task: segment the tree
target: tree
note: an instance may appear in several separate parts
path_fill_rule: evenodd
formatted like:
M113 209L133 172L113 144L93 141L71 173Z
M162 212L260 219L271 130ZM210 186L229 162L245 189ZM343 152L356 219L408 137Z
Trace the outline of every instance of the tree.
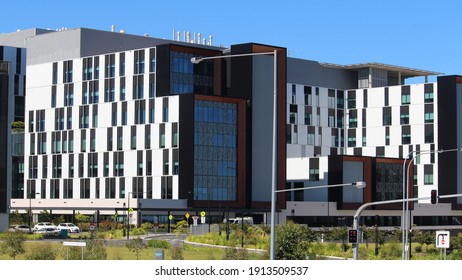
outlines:
M134 252L136 256L136 259L139 260L139 256L142 251L142 250L147 248L147 246L143 241L142 239L138 237L139 238L135 238L126 243L126 246L130 252Z
M423 245L425 244L426 246L426 253L428 253L428 246L435 243L435 236L433 232L429 231L424 231L426 232L422 232L418 237L417 242Z
M275 245L275 250L274 255L275 259L282 260L299 260L306 259L308 249L311 242L315 241L315 234L309 229L293 222L289 220L289 222L280 225L276 228Z
M50 222L52 221L52 217L50 213L47 210L43 210L43 212L42 210L38 216L38 221L41 222Z
M173 232L176 234L184 234L188 233L189 226L187 221L185 220L180 220L182 221L178 221L173 227L174 228Z
M11 225L12 224L23 224L23 219L21 218L21 214L19 214L18 210L15 210L10 213L10 217L9 217Z
M2 254L7 254L15 260L17 255L25 253L24 243L26 239L25 234L20 232L6 232L3 237L3 241L0 247L0 252L4 253Z
M344 252L346 252L348 247L346 244L348 236L348 229L345 225L344 227L338 227L334 228L331 232L331 236L332 240L338 240L342 241L342 248Z

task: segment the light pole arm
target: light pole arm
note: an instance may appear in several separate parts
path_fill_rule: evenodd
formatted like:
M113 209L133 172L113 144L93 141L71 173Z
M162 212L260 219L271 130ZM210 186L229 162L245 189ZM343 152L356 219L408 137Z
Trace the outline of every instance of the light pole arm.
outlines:
M360 189L360 188L364 188L366 185L366 183L364 182L356 182L352 183L338 184L328 185L316 186L312 186L297 188L290 189L276 190L275 192L279 193L280 192L285 192L303 190L309 190L314 189L327 188L343 186L354 186Z
M192 57L191 59L191 63L196 64L197 64L203 61L204 60L209 60L223 58L243 57L249 56L262 55L275 55L275 52L263 52L259 53L255 53L237 54L230 55L216 56L198 57Z

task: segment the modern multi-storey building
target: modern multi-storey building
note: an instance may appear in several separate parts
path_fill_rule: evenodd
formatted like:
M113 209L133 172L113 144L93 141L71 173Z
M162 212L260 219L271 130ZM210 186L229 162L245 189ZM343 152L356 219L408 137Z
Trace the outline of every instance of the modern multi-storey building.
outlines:
M273 55L261 55L230 58L228 55L277 51L277 162L277 189L286 189L366 180L369 187L363 190L352 190L347 187L286 192L277 196L278 221L290 219L316 226L346 224L358 207L365 202L402 198L403 160L413 158L411 168L409 196L428 197L431 189L439 189L440 194L452 194L462 190L457 181L457 170L461 167L457 152L437 154L435 150L456 148L458 143L457 102L460 77L438 77L438 82L405 85L406 78L435 76L439 73L376 63L342 66L286 57L285 48L251 43L222 48L184 36L185 40L167 40L116 32L78 28L55 31L36 29L0 35L0 43L27 48L27 95L25 118L25 189L11 200L11 209L25 210L31 208L35 215L44 210L72 219L72 214L78 212L109 217L116 213L133 213L131 221L166 219L170 214L179 217L205 210L210 221L221 221L226 213L256 215L256 222L268 222L272 184ZM457 210L462 203L455 199L434 207L426 203L412 204L414 222L436 215L456 223L462 215ZM384 225L399 225L401 204L366 211L365 216L381 215ZM198 64L191 64L191 58L222 55L228 58L206 60Z
M287 188L296 188L322 184L342 183L349 175L349 180L366 180L370 191L359 191L349 188L299 191L289 198L285 217L318 225L339 224L339 220L347 220L350 225L353 211L347 212L342 210L356 210L363 202L399 199L403 197L403 176L409 178L409 197L429 197L432 189L438 189L440 195L462 193L462 188L457 182L458 152L451 150L462 147L458 143L456 118L458 77L438 77L436 82L428 83L428 77L440 73L374 63L343 66L288 59L287 117ZM439 224L456 225L462 222L460 210L461 200L440 200L451 204L439 204L437 214L435 206L431 211L428 198L417 205L413 214L413 223L420 225ZM382 225L399 226L402 212L393 210L403 209L401 204L380 208L391 210L387 212L379 212L382 216ZM344 165L339 170L336 155L351 155L359 158L346 160L360 165L354 169L366 172L355 178L353 169ZM403 80L414 77L425 77L425 83L407 85ZM393 159L410 159L411 167L408 176L403 170L403 162ZM316 218L330 216L330 222ZM367 214L372 217L379 213L371 211ZM432 222L426 217L436 215ZM374 160L369 162L371 156Z
M24 86L26 66L25 60L26 56L26 49L6 46L0 46L0 136L0 170L0 230L5 230L8 226L9 204L10 198L19 192L23 192L23 172L24 168L23 163L23 132L20 124L17 129L13 129L13 123L16 122L20 123L24 121L24 106L25 90Z
M187 211L206 211L218 221L223 219L223 212L269 212L271 177L271 147L272 102L268 102L268 96L272 96L272 57L217 59L194 65L189 61L192 57L220 55L224 52L239 53L273 51L275 47L252 44L235 45L229 50L202 44L165 40L141 36L79 28L54 32L45 32L22 39L21 32L3 35L6 41L25 42L29 53L27 61L27 80L25 166L26 187L22 198L10 201L12 209L31 208L35 215L44 210L57 214L72 214L77 211L88 214L113 215L115 211L142 212L146 216L157 214L165 218L171 214L183 216ZM285 132L281 129L278 134L278 178L281 186L285 181ZM278 67L280 74L278 78L279 102L285 104L285 48L277 48L280 53ZM278 126L285 129L285 118L279 118ZM278 115L285 116L285 106L280 106ZM140 218L133 215L132 223Z

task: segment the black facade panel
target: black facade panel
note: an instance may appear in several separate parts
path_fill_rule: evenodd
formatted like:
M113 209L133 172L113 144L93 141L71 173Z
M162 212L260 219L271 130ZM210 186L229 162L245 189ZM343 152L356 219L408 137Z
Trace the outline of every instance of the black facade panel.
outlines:
M156 76L156 93L157 97L164 96L170 96L170 45L161 45L157 47L157 58L156 65L157 63Z
M8 130L10 129L8 121L8 113L9 115L8 104L9 93L8 90L8 75L0 75L0 135L3 135L0 138L0 213L6 213L7 209L7 161L8 163L7 150L8 149L7 140Z
M188 199L188 207L194 207L193 203L194 195L193 197L194 185L194 112L194 94L185 94L179 96L179 121L180 125L179 126L179 199Z
M438 77L438 92L437 96L438 100L438 141L439 149L443 150L457 148L457 87L457 76L444 76L442 77ZM439 172L438 193L439 195L452 194L457 193L457 152L449 152L439 154L438 174ZM451 202L455 203L457 199L448 200L440 201L441 202Z

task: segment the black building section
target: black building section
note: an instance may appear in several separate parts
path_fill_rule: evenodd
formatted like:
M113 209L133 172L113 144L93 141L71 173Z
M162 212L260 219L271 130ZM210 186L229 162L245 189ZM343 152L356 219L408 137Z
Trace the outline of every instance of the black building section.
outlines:
M457 101L458 97L457 86L462 84L462 76L442 76L438 78L438 149L443 150L461 148L456 145L461 139L457 139L458 131L458 126L461 126L457 122L459 111L458 113ZM457 175L458 164L457 160L458 152L448 152L438 154L438 195L457 194ZM454 207L462 209L462 205L456 205L458 199L454 198L441 200L438 202L452 202Z
M9 90L8 65L0 60L0 133L3 137L0 137L0 213L7 213L7 187L8 183L7 178L8 152L7 137L4 136L9 135L10 125L8 122L8 116L9 112L8 108L9 100ZM4 64L7 67L3 67Z

